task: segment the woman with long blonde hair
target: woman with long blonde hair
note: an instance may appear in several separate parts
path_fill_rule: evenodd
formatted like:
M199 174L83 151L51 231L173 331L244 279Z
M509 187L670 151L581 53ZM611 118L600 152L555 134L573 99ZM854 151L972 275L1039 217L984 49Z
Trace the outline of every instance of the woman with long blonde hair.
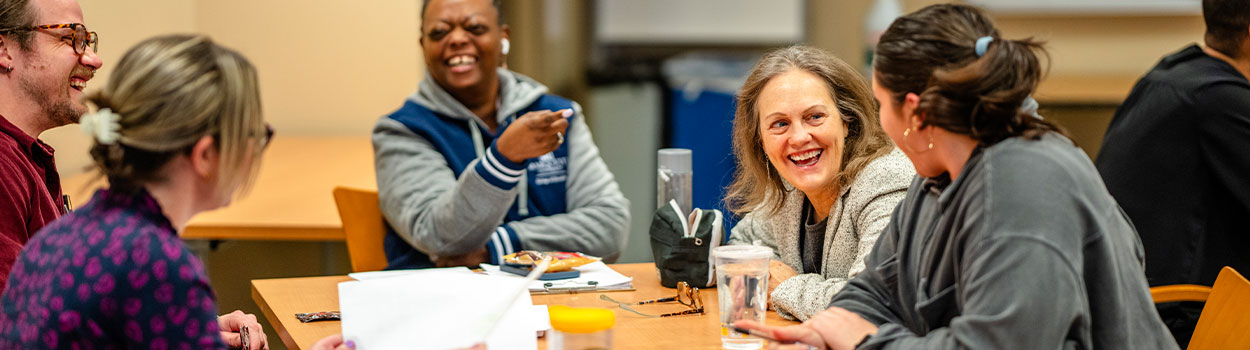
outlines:
M783 316L803 320L825 309L831 297L865 268L862 259L870 251L915 173L905 157L896 149L879 126L876 107L867 84L854 68L820 49L796 45L767 53L757 64L740 91L734 125L733 147L740 166L727 198L731 208L745 217L733 230L729 244L761 244L773 248L776 253L770 266L769 305Z

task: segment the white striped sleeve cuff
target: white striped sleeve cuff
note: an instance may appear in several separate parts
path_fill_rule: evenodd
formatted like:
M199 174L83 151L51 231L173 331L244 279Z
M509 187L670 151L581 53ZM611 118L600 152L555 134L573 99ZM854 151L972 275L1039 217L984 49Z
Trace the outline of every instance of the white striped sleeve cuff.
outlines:
M515 231L506 226L499 226L491 236L486 245L492 264L498 265L502 263L504 256L523 250L520 240Z
M516 186L525 170L525 162L519 163L510 161L500 153L496 145L492 143L491 147L485 153L479 160L475 168L477 172L489 183L504 190L508 190Z

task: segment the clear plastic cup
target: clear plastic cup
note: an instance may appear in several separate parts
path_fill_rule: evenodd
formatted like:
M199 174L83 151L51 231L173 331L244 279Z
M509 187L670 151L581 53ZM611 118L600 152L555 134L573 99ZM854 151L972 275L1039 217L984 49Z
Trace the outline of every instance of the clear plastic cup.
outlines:
M763 323L766 316L769 261L773 255L772 249L767 247L739 245L735 246L723 246L711 249L716 271L720 321L722 325L731 324L738 320L745 319ZM722 326L721 334L722 346L727 349L760 349L763 345L763 340L756 338L751 338Z

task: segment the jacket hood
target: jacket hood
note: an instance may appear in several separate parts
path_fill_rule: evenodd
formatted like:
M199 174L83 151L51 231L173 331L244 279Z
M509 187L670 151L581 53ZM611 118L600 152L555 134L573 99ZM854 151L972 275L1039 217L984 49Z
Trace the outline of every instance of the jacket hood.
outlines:
M499 107L496 114L496 120L501 122L531 104L548 91L547 87L529 77L498 67L497 71L500 82ZM427 71L416 92L410 96L409 100L438 114L461 120L474 120L484 125L469 109L440 86L436 82Z

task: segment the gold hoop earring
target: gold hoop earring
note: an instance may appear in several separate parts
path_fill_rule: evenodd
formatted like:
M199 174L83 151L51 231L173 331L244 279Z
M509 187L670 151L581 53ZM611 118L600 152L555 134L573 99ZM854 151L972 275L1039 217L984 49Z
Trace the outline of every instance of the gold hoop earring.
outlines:
M910 127L905 129L902 142L904 147L910 148L907 141L907 137L909 136L910 131ZM917 154L926 152L933 149L934 145L933 144L931 134L929 137L929 142L927 148L924 152L916 152ZM914 148L912 151L914 152Z

